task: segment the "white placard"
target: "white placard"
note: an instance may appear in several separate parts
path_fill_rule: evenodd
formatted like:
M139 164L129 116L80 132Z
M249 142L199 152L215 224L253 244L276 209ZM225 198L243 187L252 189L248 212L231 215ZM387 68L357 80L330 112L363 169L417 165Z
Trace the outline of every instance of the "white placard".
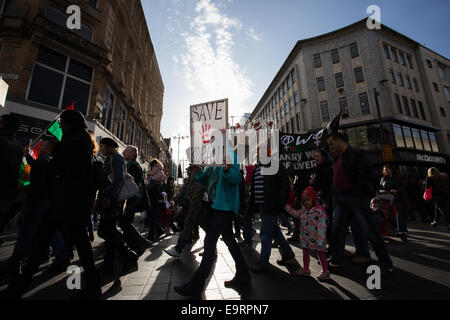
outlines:
M7 93L8 91L9 86L0 76L0 107L5 107Z
M190 136L191 140L190 157L191 163L196 164L207 164L211 165L218 164L223 164L225 161L223 154L223 149L225 145L225 131L228 127L228 98L199 104L190 106Z

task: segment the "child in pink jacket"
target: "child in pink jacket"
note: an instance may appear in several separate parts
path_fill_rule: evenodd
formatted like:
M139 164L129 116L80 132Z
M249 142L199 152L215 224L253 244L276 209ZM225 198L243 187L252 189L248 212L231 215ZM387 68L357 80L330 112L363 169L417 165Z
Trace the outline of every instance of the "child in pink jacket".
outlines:
M325 252L327 244L326 242L327 216L324 208L319 205L317 199L317 195L312 187L307 187L302 194L302 208L299 210L295 210L290 206L286 204L285 208L292 216L300 218L300 241L303 252L303 257L304 267L295 272L296 275L310 275L311 273L309 268L310 262L310 254L312 250L316 251L322 267L322 271L317 278L322 281L330 278Z

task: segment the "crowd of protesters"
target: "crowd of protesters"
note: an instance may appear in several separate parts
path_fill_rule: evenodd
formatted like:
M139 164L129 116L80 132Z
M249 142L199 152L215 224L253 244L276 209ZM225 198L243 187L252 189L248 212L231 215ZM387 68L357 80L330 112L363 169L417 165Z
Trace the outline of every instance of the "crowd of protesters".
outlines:
M164 249L168 255L179 258L191 242L200 238L199 227L206 233L201 263L191 279L186 284L173 288L181 295L199 299L217 257L217 242L221 236L236 264L236 277L224 283L226 287L249 287L252 273L270 272L270 257L272 248L279 248L282 257L276 263L285 267L297 259L291 245L298 244L302 250L302 267L294 272L297 276L310 276L310 255L315 251L323 271L316 277L322 282L330 279L334 270L344 268L346 236L351 231L355 247L351 262L362 264L371 261L369 241L374 249L383 275L392 274L394 266L388 252L387 236L397 236L406 242L408 233L407 222L415 218L416 211L422 220L434 226L444 217L450 231L449 180L446 174L433 167L420 179L406 180L392 164L386 164L378 177L363 151L350 146L345 136L339 132L333 132L327 139L328 148L315 151L316 167L312 175L291 175L282 165L275 175L267 175L263 173L269 165L258 162L242 171L237 164L204 168L192 164L187 170L188 176L177 191L174 177L167 176L162 163L153 158L146 173L137 161L139 149L128 145L120 155L118 143L110 138L102 138L98 144L88 131L85 119L79 111L67 110L60 115L59 123L63 133L62 139L45 138L40 147L37 159L30 157L28 148L23 149L14 138L21 122L12 115L3 115L0 122L0 228L0 233L20 211L21 223L13 253L2 268L0 277L9 281L6 297L19 298L27 291L40 265L49 261L50 246L55 258L50 268L63 273L73 258L75 248L85 273L85 289L80 293L81 298L98 299L102 294L101 285L104 278L119 277L138 269L138 259L163 237L178 233L177 245ZM253 237L257 232L253 224L257 216L261 219L259 234L261 245L259 260L249 266L242 251L254 247ZM99 237L104 240L103 263L100 269L96 269L92 246L95 228ZM19 173L24 156L31 168L28 188L19 184ZM123 188L131 178L137 189L132 195L123 197ZM146 232L138 229L134 224L136 212L144 216ZM282 231L283 225L293 237L286 239ZM227 156L232 159L237 156L232 153ZM121 267L116 270L118 259Z

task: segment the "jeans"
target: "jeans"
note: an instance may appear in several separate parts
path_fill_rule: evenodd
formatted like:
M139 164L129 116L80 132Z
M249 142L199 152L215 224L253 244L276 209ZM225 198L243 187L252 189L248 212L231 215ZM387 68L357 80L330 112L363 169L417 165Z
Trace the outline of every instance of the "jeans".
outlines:
M355 223L361 227L362 233L367 235L373 246L380 263L384 266L388 267L392 267L393 263L389 256L385 243L373 222L370 212L370 197L357 197L350 195L343 195L335 194L333 198L334 215L333 228L333 234L332 234L334 246L333 245L332 262L335 264L343 264L345 245L345 230L352 218L353 218Z
M261 217L261 231L260 229L261 248L260 263L268 265L272 247L272 240L275 240L279 246L282 257L294 256L295 255L292 249L287 241L284 237L277 223L278 216L274 215L264 214L260 213ZM260 212L262 212L262 208L260 208Z
M198 220L199 215L201 210L201 205L200 201L196 202L191 202L189 205L189 210L184 222L184 228L177 241L176 249L178 252L182 252L184 248L191 238L193 230Z
M116 251L124 258L129 254L130 250L125 241L123 235L117 228L117 217L111 216L107 217L102 217L100 221L98 230L97 232L99 236L105 240L105 252L104 265L111 268L113 267L115 256Z
M251 211L248 207L244 209L243 216L242 225L243 231L243 235L244 241L248 242L249 244L252 240L252 223L253 215Z
M190 281L188 285L193 292L200 294L204 289L206 280L209 276L213 267L215 259L215 253L218 240L221 234L224 241L227 246L229 251L233 258L236 266L236 277L250 280L249 268L245 260L238 244L235 239L232 228L232 222L235 215L233 212L229 212L214 210L208 228L204 242L204 252L202 260L199 267Z

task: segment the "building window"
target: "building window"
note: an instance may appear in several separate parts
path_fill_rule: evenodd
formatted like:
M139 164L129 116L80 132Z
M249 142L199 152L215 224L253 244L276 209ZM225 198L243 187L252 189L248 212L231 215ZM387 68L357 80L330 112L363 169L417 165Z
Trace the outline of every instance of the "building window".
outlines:
M330 119L329 114L328 105L327 101L321 101L320 104L321 113L322 117L322 121L329 121Z
M292 133L295 133L295 118L291 118L291 125Z
M442 79L446 79L445 70L445 66L439 65L438 64L438 68L439 74L441 78Z
M419 118L419 116L415 100L414 99L410 99L412 111L413 111L413 115L415 118Z
M362 115L365 115L370 114L370 107L367 93L361 93L360 92L359 97L360 102L361 110Z
M292 82L292 83L296 83L296 77L295 70L292 70L291 74Z
M413 66L412 57L409 55L407 55L407 58L410 69L414 69Z
M342 118L344 119L349 117L349 113L348 106L347 102L346 97L342 97L344 98L339 98L339 106L342 113Z
M417 80L414 78L413 77L413 82L415 89L416 92L419 92L419 88Z
M300 113L297 113L296 119L297 121L297 131L300 131L301 122L301 118Z
M394 73L393 69L389 68L388 69L389 76L390 78L392 83L395 84L396 84L395 76Z
M391 48L392 58L394 62L398 62L398 58L396 49L392 47Z
M41 46L37 56L32 75L27 99L33 101L60 109L70 105L72 101L76 101L75 108L86 116L88 110L93 70L92 68L76 60L45 47Z
M426 117L423 105L421 101L418 101L419 110L422 120L427 120Z
M325 91L325 86L324 77L318 77L317 80L318 91L320 92L321 91Z
M277 93L275 95L275 102L277 105L279 101L279 97Z
M350 50L351 58L355 58L359 56L359 52L357 43L355 42L349 45Z
M404 86L403 78L401 73L399 72L397 72L397 76L398 84L402 86Z
M401 65L402 65L406 66L406 62L405 60L404 53L400 51L399 52L399 56Z
M439 89L438 84L433 82L433 86L435 91L438 92L439 92Z
M406 79L407 88L410 89L412 89L411 81L409 76L405 75Z
M442 107L440 107L440 112L442 117L446 117L446 112L444 108Z
M450 102L450 89L448 87L444 87L444 90L447 101Z
M429 68L432 69L433 69L432 62L431 61L427 59L426 62Z
M332 63L335 64L336 64L340 62L339 52L338 49L333 49L332 51L331 49L331 53Z
M400 148L404 148L405 146L405 144L401 127L400 126L400 125L393 124L393 128L396 145L396 146Z
M418 129L414 128L412 128L412 132L415 145L416 149L423 150L424 148L421 139L420 134Z
M437 141L436 136L434 132L428 132L432 149L435 152L440 152L440 150Z
M362 67L358 67L354 69L355 77L356 84L357 83L364 82L364 77Z
M291 96L289 99L290 109L293 109L294 107L294 98Z
M281 86L278 90L279 96L279 97L280 102L283 96L283 92Z
M61 27L62 27L67 30L67 15L63 12L55 7L48 5L47 9L45 14L48 19ZM76 29L70 30L75 33L81 37L91 42L93 33L92 28L82 23L81 25L81 29Z
M344 82L343 75L340 71L340 73L336 73L335 76L336 87L339 88L344 87Z
M125 136L126 122L127 112L124 106L122 105L120 105L118 115L117 113L118 118L116 134L119 139L123 142L124 142Z
M321 59L320 54L314 54L313 57L314 63L314 67L316 68L320 68L321 66Z
M290 125L289 120L286 124L286 132L288 133L292 133L290 129Z
M406 148L410 148L413 149L415 148L413 139L412 137L411 128L410 128L406 126L402 126L404 136L406 145Z
M299 96L297 91L294 92L294 98L295 104L296 106L299 102Z
M283 89L283 94L286 94L287 92L287 88L286 81L284 81L282 85Z
M285 114L287 115L289 112L289 105L288 101L286 101L284 106L285 108Z
M409 103L407 97L403 96L402 99L403 97L403 103L405 110L407 116L411 117L411 112L409 107Z
M291 77L289 76L288 75L287 82L287 88L290 89L292 85L291 81Z
M280 111L281 111L281 119L284 115L284 108L282 104Z
M114 107L115 103L115 95L111 92L109 88L107 87L105 91L103 105L102 112L102 116L101 123L106 129L111 131L113 126Z
M385 57L386 59L390 59L390 55L388 46L385 44L383 44L384 51Z
M420 130L421 135L423 144L425 151L432 151L430 141L428 136L428 132L425 130Z
M134 145L135 137L135 122L131 117L128 122L128 144L130 145Z
M397 111L402 114L403 114L402 105L401 107L401 102L400 98L398 94L394 94L395 98L396 105L397 107Z

